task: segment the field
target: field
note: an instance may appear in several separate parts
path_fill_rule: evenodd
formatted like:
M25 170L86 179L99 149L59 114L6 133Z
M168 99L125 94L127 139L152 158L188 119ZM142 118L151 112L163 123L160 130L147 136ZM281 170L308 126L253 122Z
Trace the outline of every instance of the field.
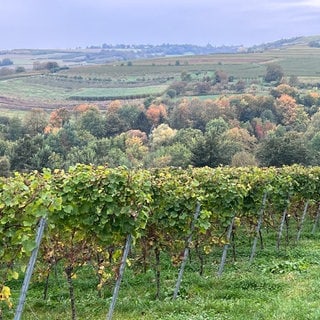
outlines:
M37 55L25 54L21 53L8 55L14 62L16 66L26 66L30 68L35 61L56 61L62 66L66 65L69 69L60 71L56 73L31 73L0 77L0 108L18 109L23 110L34 107L40 107L51 109L61 105L72 106L78 104L78 100L98 100L142 98L148 95L162 95L172 82L180 81L182 73L189 74L193 80L201 79L205 76L212 76L216 70L222 70L237 80L241 79L260 83L268 63L276 63L281 65L287 77L294 75L302 82L315 83L320 82L320 71L316 66L320 65L319 49L309 47L305 44L311 39L307 38L304 41L276 49L268 50L262 52L229 54L218 54L203 56L185 56L136 60L129 63L125 62L116 62L101 64L82 65L75 62L65 62L64 57L72 55L72 51L62 52L41 52ZM257 94L264 89L258 88ZM82 54L90 53L89 49Z
M233 262L231 250L223 275L219 278L216 273L221 256L221 249L217 249L213 254L207 257L203 276L199 276L197 260L195 256L188 262L182 284L181 293L177 300L172 300L172 295L178 271L164 257L161 269L162 276L160 298L155 300L155 271L149 268L146 273L140 273L135 266L127 267L121 287L113 319L118 320L149 319L168 320L183 320L220 319L237 320L241 319L252 320L315 320L320 318L319 300L320 296L319 290L320 254L319 237L305 238L296 246L291 244L288 248L284 246L278 253L273 245L275 239L269 238L265 249L259 252L253 264L249 264L248 259L250 248L249 242L243 237L237 238L237 259ZM47 298L42 298L46 285L45 280L35 277L28 292L23 320L44 319L71 319L67 283L60 267L49 278ZM98 297L96 289L97 284L91 267L85 267L77 272L77 277L74 281L77 313L79 318L92 320L105 319L111 300L112 286L105 289L102 297ZM11 282L13 299L16 306L21 283L17 282ZM6 319L12 318L14 310L10 311L5 311Z

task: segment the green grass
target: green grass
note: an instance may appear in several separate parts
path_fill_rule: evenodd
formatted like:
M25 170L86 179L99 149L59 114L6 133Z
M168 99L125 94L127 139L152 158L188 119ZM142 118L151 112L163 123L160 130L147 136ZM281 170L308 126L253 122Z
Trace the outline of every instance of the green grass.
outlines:
M154 95L162 94L167 88L167 86L159 85L157 86L136 87L132 88L85 88L77 91L71 96L76 97L105 97L109 98L116 97L125 97L130 96L147 94Z
M13 79L0 81L0 96L2 96L28 100L31 101L57 101L66 99L69 95L69 91L68 88L53 87L40 84L32 82L32 78L19 78Z
M203 319L254 320L315 320L320 318L320 309L319 305L320 293L319 289L320 281L320 234L312 236L308 234L310 225L304 226L303 239L296 245L294 241L295 225L292 224L290 244L286 245L283 239L279 253L275 248L276 233L265 229L263 233L265 244L264 250L258 249L254 262L250 265L248 261L252 243L239 231L236 240L236 262L232 258L232 250L229 250L227 262L224 272L221 277L217 276L222 248L216 247L211 254L205 257L204 275L200 276L198 272L199 264L194 252L191 257L187 264L178 300L171 300L177 276L178 269L172 266L164 254L162 258L160 299L155 299L156 288L154 271L151 263L146 273L142 273L140 267L132 260L133 264L126 269L113 319L120 320L146 319L151 320L199 320ZM71 315L69 303L67 282L59 266L57 274L51 273L47 300L43 300L44 280L38 280L36 271L29 290L23 320L44 319L70 319ZM74 281L77 313L79 319L97 320L106 318L113 290L113 283L109 283L103 293L103 297L99 298L96 289L97 282L91 266L80 268ZM21 284L20 281L12 281L10 285L12 289L14 303L16 306ZM14 311L3 307L4 319L13 318Z
M28 110L10 109L4 108L0 108L0 116L11 117L17 117L23 119L28 112Z

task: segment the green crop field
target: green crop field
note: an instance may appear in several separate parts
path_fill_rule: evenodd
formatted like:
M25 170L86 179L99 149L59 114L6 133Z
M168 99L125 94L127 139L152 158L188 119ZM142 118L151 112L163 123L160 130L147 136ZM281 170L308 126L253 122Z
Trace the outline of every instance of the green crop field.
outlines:
M157 86L140 87L128 88L85 88L78 91L73 94L73 97L77 98L86 97L91 98L98 97L106 97L107 99L115 97L121 98L125 98L129 96L136 96L148 94L153 95L158 95L163 93L167 88L167 86L161 85Z

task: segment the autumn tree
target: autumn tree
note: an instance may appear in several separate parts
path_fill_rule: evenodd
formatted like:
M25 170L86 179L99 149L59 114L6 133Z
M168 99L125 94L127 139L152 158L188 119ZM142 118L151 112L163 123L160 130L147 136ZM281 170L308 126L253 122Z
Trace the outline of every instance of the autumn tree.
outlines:
M297 90L293 87L287 84L281 84L275 87L270 90L270 93L273 97L278 98L285 94L294 98L297 96Z
M167 118L167 110L165 105L163 104L155 105L157 104L151 104L149 108L147 109L146 114L147 117L150 122L151 123L155 126L156 126L164 122Z
M46 133L49 133L55 129L59 129L63 127L69 121L71 117L70 111L67 108L63 107L62 107L51 112L49 119L49 123L45 130Z
M282 94L276 101L275 107L276 109L276 113L281 124L303 131L305 130L307 121L308 121L308 117L302 107L297 104L295 99L290 96L286 94Z
M160 124L158 127L154 128L150 136L150 145L153 150L158 148L161 146L167 145L171 143L173 139L177 132L177 130L170 128L169 125L165 124Z
M148 148L144 143L144 139L140 136L132 136L128 135L126 140L125 143L126 144L125 148L126 148L125 152L128 159L131 163L131 166L134 168L143 167L144 163L144 159L146 156L148 152Z
M222 135L222 140L226 141L228 140L238 145L238 148L242 151L250 152L252 153L253 152L255 148L257 143L257 139L249 133L247 129L236 127L229 129Z

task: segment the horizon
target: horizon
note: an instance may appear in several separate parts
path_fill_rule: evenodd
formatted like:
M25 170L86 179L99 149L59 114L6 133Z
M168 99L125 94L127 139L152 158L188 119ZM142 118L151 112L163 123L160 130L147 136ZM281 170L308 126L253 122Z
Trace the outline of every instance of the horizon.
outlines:
M111 44L190 44L202 46L209 44L216 47L227 46L243 46L248 47L259 44L272 42L282 39L320 34L320 2L316 0L249 0L245 1L237 0L199 0L195 3L191 0L156 0L152 2L145 0L138 0L134 2L127 0L111 0L107 2L103 0L58 0L54 2L47 0L12 0L2 4L2 17L0 21L0 27L2 31L2 38L0 44L0 50L23 49L72 49L81 47L100 46L104 43Z
M125 45L123 46L129 46L128 50L133 46L154 46L152 47L169 45L170 46L195 46L203 48L207 46L212 46L213 48L230 47L248 48L270 44L278 41L287 40L292 40L301 38L316 37L318 36L320 39L320 35L317 34L313 35L305 35L295 36L287 38L276 39L272 41L266 42L255 43L249 46L245 46L241 44L217 45L213 45L212 43L208 43L204 45L192 43L153 43L155 44L147 43L109 43L93 44L87 45L83 47L80 46L76 47L72 47L50 48L51 47L44 48L40 47L28 48L29 47L20 48L0 49L0 51L29 50L58 50L56 51L63 50L92 50L103 49L103 45L106 45L114 47Z

